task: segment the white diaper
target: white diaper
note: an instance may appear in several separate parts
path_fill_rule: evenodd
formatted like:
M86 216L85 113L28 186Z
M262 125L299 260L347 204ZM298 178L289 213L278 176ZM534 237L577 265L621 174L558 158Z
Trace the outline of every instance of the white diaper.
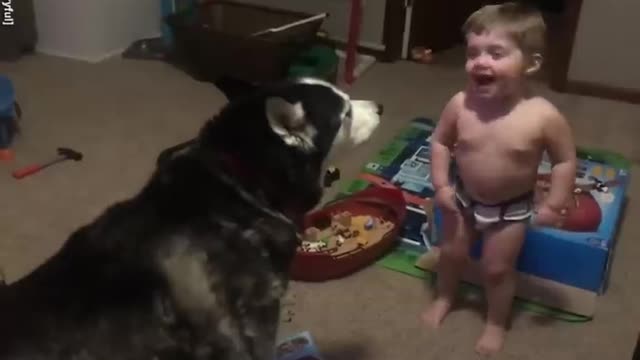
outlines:
M474 200L466 193L461 185L459 180L456 185L456 196L459 206L465 211L470 211L474 219L476 229L481 230L486 228L491 225L500 223L506 221L510 222L517 221L529 221L533 214L533 191L524 194L512 199L496 204L490 205L484 204Z

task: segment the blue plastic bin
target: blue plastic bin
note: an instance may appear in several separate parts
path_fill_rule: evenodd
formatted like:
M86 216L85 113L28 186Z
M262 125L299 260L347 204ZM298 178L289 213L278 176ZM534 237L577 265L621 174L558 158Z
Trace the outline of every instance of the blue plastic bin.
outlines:
M7 76L0 75L0 149L5 149L9 147L13 138L15 132L16 110L15 90L11 81Z
M174 39L174 35L169 25L165 21L167 17L178 12L194 8L198 4L198 0L160 0L161 2L162 29L162 37L165 44L167 47L173 46Z

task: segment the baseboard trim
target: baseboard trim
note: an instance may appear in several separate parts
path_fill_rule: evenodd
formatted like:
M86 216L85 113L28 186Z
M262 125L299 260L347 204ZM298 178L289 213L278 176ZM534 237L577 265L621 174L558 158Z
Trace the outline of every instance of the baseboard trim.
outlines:
M565 87L564 92L576 94L626 102L636 104L640 104L640 89L633 89L611 86L586 81L574 80L568 80Z
M98 55L91 55L75 54L67 52L54 49L48 49L44 47L36 47L36 51L43 54L53 56L65 58L87 62L93 64L99 63L106 60L119 55L123 53L131 44L131 43L123 47L114 49L103 53ZM133 41L143 39L161 37L163 35L159 32L153 32L148 36L139 38Z
M47 55L81 61L93 64L101 62L112 57L116 56L120 54L126 50L126 48L118 49L113 50L100 55L93 55L95 56L88 55L74 54L63 51L38 47L36 50L39 53Z

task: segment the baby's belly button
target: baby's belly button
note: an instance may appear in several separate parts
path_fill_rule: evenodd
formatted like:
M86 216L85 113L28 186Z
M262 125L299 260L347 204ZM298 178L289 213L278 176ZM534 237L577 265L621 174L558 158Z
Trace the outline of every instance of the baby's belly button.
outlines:
M513 190L508 188L502 187L486 186L488 187L480 186L475 186L471 185L465 187L465 191L470 197L476 201L487 204L491 204L500 203L516 196Z
M491 179L516 176L522 173L524 167L522 163L502 156L496 156L492 154L491 155L462 157L457 158L458 167L462 170L471 175L472 174L476 177L484 177Z
M529 190L529 185L531 177L522 173L517 174L494 172L493 173L475 174L469 174L463 178L465 188L472 194L489 202L497 202L510 197L519 195Z

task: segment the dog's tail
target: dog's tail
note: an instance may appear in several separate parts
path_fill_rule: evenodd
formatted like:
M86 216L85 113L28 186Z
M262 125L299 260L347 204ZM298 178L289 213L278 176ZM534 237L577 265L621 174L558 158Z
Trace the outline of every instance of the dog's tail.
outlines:
M197 138L192 139L176 145L163 150L159 155L155 164L160 167L166 163L172 156L172 155L185 149L191 146L197 142Z

